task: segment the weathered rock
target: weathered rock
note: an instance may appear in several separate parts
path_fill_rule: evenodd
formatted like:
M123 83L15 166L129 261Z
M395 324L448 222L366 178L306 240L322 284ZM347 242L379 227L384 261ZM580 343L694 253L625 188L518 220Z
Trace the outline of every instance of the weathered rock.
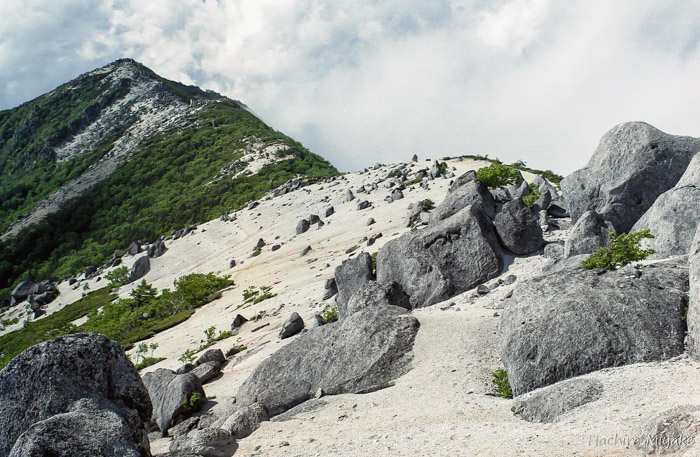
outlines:
M415 153L412 158L412 162L418 162L418 157Z
M388 285L381 284L375 281L370 281L355 292L345 305L338 304L338 313L339 319L343 319L367 307L374 306L396 306L410 310L411 306L410 300L408 296L397 283L392 283Z
M372 225L376 223L375 219L370 217L367 221L366 224L368 226Z
M518 171L518 176L515 182L504 187L511 199L516 199L521 198L530 194L530 190L529 185L524 179L521 173Z
M371 203L369 201L365 200L358 202L357 207L358 210L363 210L371 207Z
M321 300L327 300L334 296L338 293L338 290L335 278L330 278L325 281L324 288L324 294Z
M90 455L93 450L108 449L110 445L123 446L126 455L149 455L145 426L151 415L151 404L148 394L137 372L126 356L122 346L102 335L87 333L80 333L56 338L27 349L11 361L0 373L0 455L8 455L14 446L14 455ZM80 433L82 425L97 417L105 420L100 424L93 424L95 429L92 437ZM66 437L65 444L74 447L76 454L64 453L63 443L52 443L53 438ZM93 404L82 403L83 399L92 399ZM85 445L85 453L76 450ZM49 449L56 449L56 454L50 454ZM23 433L25 438L18 440Z
M281 247L281 245L280 244L276 244L271 247L271 251L274 252L280 249Z
M84 272L84 278L87 279L91 278L97 271L97 267L93 266L87 266Z
M280 339L284 339L295 335L303 330L304 326L304 321L298 313L294 312L287 319L283 324L281 330L279 334Z
M688 331L687 344L688 353L695 358L700 360L700 228L697 230L689 252L689 298L687 320Z
M391 197L391 201L396 201L404 198L403 192L399 189L397 188L393 190L390 196Z
M259 365L240 388L237 397L240 404L246 406L259 402L266 408L270 417L279 414L307 400L320 390L325 394L358 393L384 387L390 381L402 375L410 368L411 352L416 334L420 325L416 319L398 307L369 307L335 324L324 326L303 334L277 351Z
M537 215L542 211L546 211L551 203L552 197L551 199L551 194L549 190L545 190L532 205L530 208L531 212L535 215Z
M569 217L569 213L566 204L560 200L556 200L551 202L548 209L547 208L547 213L551 216L555 218L562 218Z
M269 416L265 407L260 402L241 408L226 420L220 428L227 431L230 435L236 439L242 439L253 433L259 426L261 422L269 420Z
M442 301L479 285L499 275L503 266L503 255L492 224L479 205L470 205L452 216L430 225L424 230L408 232L397 239L390 241L383 246L377 257L377 281L383 284L398 283L409 296L412 308L427 306Z
M192 363L185 363L184 365L179 368L175 371L175 374L179 375L180 374L188 373L195 369L196 365Z
M543 193L546 191L550 191L550 197L553 199L559 199L559 193L557 189L548 181L540 175L536 175L532 180L531 184L535 184L540 192Z
M69 411L55 415L31 425L17 440L9 453L9 457L41 456L64 457L85 457L110 456L143 457L150 456L148 441L137 413L133 410L123 411L107 400L91 398L83 398L72 404ZM134 429L135 424L140 424L140 429Z
M542 271L544 273L551 273L581 269L582 267L582 262L590 256L587 253L578 255L566 258L555 259L555 262L551 264L544 267Z
M335 210L333 206L330 206L324 209L324 217L326 217L326 218L334 214L335 212Z
M350 189L347 189L345 193L345 202L349 202L355 199L355 197L353 193Z
M253 251L260 249L266 245L266 242L261 238L259 238L253 249Z
M231 325L231 330L234 330L240 327L248 321L248 319L243 316L239 314L237 314L233 321Z
M577 221L587 210L592 210L601 215L603 219L611 222L617 233L628 232L639 218L650 208L659 195L674 187L685 171L692 158L700 149L700 139L669 135L644 122L631 122L616 126L604 135L588 165L566 177L560 184L573 221Z
M586 211L579 219L570 231L564 246L564 257L566 258L582 254L590 254L594 252L599 248L608 246L609 238L609 234L614 232L612 225L604 220L597 214L593 211Z
M298 235L304 233L309 230L310 226L310 222L306 219L302 219L297 223L296 230L296 234Z
M306 256L308 253L312 251L312 250L311 246L307 246L301 251L299 256L302 257Z
M480 205L485 213L489 218L493 219L495 215L494 210L494 201L493 197L486 187L477 179L475 171L470 171L457 178L450 188L443 201L432 210L430 217L431 223L443 220L455 214L468 206L473 204Z
M657 455L672 454L677 455L678 452L683 452L697 442L697 435L700 430L700 408L696 405L685 405L670 409L650 419L644 427L641 435L641 439L635 446L644 452L644 455ZM696 454L692 451L680 454L684 456L691 457Z
M599 399L603 392L603 386L600 381L588 379L569 379L550 386L528 393L517 398L512 409L514 413L529 422L549 423L554 422L562 415L578 407Z
M494 220L494 225L502 246L517 255L526 255L537 251L544 245L544 241L542 231L537 219L523 202L522 198L517 198L504 204L503 208L496 216Z
M308 219L311 225L316 224L321 220L319 216L315 214L311 214Z
M490 288L487 286L483 284L482 284L477 287L477 294L482 296L487 294L490 292Z
M24 301L30 294L34 293L34 289L36 285L33 281L25 280L16 286L11 293L11 297L15 298L19 302Z
M218 375L221 371L221 364L217 362L207 362L200 364L189 372L194 375L199 379L202 384L204 384Z
M548 243L544 248L543 255L548 258L556 260L560 259L564 257L564 246L559 243Z
M374 279L371 256L367 253L363 252L356 257L343 261L342 264L335 269L335 279L338 292L336 299L339 308L346 305L348 300L359 290L367 285L368 282Z
M127 253L133 256L141 252L142 252L141 246L140 244L136 242L132 242L129 247L127 251Z
M663 258L675 255L684 255L688 253L700 220L700 154L696 154L683 175L675 186L658 197L653 204L635 224L630 231L635 232L647 229L656 236L652 239L644 239L641 244L643 248L650 248L656 251L650 258Z
M234 439L229 433L224 430L216 428L194 429L185 436L181 436L172 441L169 448L169 457L189 457L193 456L212 457L224 457L233 455L238 447Z
M516 396L558 381L604 368L640 362L664 360L682 354L685 329L680 318L687 302L688 279L687 266L683 264L652 264L638 267L629 266L600 275L597 271L580 269L560 272L531 279L516 287L504 310L499 324L498 339L502 359L507 370L509 382Z
M233 260L230 260L229 265L230 268L234 268L236 265L237 264L235 259L231 259Z
M380 231L380 233L377 233L369 237L367 241L367 246L372 246L376 241L378 239L384 236L383 235Z
M49 291L48 291L41 294L35 295L32 296L33 301L43 306L52 302L56 299L56 297L53 292Z
M162 240L158 240L150 246L147 251L148 257L153 258L159 257L164 254L167 248Z
M195 366L198 366L204 363L210 362L214 362L220 365L225 364L226 359L221 349L207 349L195 362Z
M150 270L150 263L148 255L144 255L136 260L132 266L130 274L128 278L128 282L133 282L141 278L147 274Z
M170 370L161 368L151 372L144 374L142 378L150 396L153 407L153 415L152 419L164 435L166 436L170 427L187 418L197 409L191 410L182 405L192 399L194 394L200 394L200 399L194 403L201 405L207 400L199 378L191 373L176 374Z

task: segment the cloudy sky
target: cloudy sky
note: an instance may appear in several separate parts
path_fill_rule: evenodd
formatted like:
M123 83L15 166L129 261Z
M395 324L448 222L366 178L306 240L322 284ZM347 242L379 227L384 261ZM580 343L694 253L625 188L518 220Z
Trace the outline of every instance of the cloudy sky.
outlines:
M0 0L0 109L8 109L48 91L82 73L122 57L133 57L166 78L214 90L244 102L267 122L327 158L345 172L377 163L409 159L414 153L423 159L466 154L486 154L506 161L525 160L529 165L566 174L586 164L602 135L616 123L642 119L669 133L700 136L700 0L648 0L429 0L322 1L304 0L22 0Z

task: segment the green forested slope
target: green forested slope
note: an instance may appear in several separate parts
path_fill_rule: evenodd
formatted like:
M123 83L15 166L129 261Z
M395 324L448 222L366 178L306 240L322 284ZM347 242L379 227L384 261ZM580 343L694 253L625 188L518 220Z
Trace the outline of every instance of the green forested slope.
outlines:
M12 286L22 279L66 278L88 265L100 265L110 258L115 249L125 249L132 240L148 240L194 223L204 222L261 197L265 192L282 184L297 174L315 177L330 176L338 172L331 164L284 135L270 128L234 101L223 100L211 103L191 119L190 127L168 131L146 140L131 159L81 197L74 199L39 223L22 230L19 234L0 243L0 297L8 295ZM290 148L284 152L293 158L265 166L259 173L232 178L227 177L211 182L222 167L241 156L245 138L256 138L262 141L286 144ZM15 208L25 208L31 191L22 197L20 180L7 180L1 176L0 191L4 204L8 195L13 194ZM34 166L34 173L26 173L23 179L31 183L53 178L61 169L47 157L46 165ZM109 150L110 143L103 141L102 148Z

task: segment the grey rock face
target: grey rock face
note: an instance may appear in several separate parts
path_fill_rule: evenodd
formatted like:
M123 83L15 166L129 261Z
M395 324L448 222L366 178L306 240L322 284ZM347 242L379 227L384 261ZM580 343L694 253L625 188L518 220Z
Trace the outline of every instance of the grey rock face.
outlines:
M303 330L305 324L299 313L293 312L287 319L283 324L279 335L280 339L284 339L293 336L297 334Z
M134 410L122 411L109 401L86 397L75 402L68 412L57 414L33 424L18 438L9 454L10 457L40 456L65 457L108 457L112 456L141 457L150 456L148 441L138 415ZM141 429L134 429L134 424L141 424Z
M397 283L409 296L412 308L427 306L442 301L479 285L500 274L503 266L503 256L492 223L478 205L470 205L452 216L430 225L426 229L407 233L383 246L377 257L377 281L383 284Z
M273 354L258 366L240 388L237 396L239 404L246 406L259 402L273 416L285 411L307 400L320 390L325 394L358 393L386 386L388 382L404 374L409 368L414 339L419 327L418 321L399 307L369 307L341 321L326 325L303 334Z
M357 291L366 286L366 284L374 278L372 270L372 261L371 256L364 252L353 258L343 261L342 264L335 269L335 279L338 291L336 302L339 308L345 306L347 302Z
M142 252L142 250L140 244L136 242L132 242L129 247L127 251L127 253L133 256L141 252Z
M216 362L207 362L197 366L189 372L194 375L199 379L202 384L206 383L218 375L221 371L221 364Z
M697 431L700 427L700 407L692 405L687 405L670 409L650 419L644 427L642 434L644 438L636 447L643 451L645 455L655 455L672 454L677 455L680 451L685 456L692 456L693 452L682 452L697 441Z
M158 240L150 246L147 251L148 257L153 258L159 257L164 254L167 248L162 240Z
M380 284L375 281L369 281L365 286L356 291L348 301L346 305L338 305L338 312L339 319L343 319L367 307L374 306L396 306L410 310L411 306L409 297L403 291L400 285L393 283L389 285Z
M205 363L210 362L214 362L218 364L218 365L222 365L226 360L226 359L221 349L207 349L195 362L195 367Z
M269 416L265 407L259 403L256 403L242 408L237 411L224 422L221 428L227 431L230 435L236 439L242 439L253 433L259 426L261 422L269 420Z
M603 392L603 386L601 381L585 379L569 379L541 389L536 390L516 398L512 411L517 415L529 422L549 423L554 422L562 415L578 407L599 399Z
M515 182L504 187L507 193L510 197L510 199L514 199L521 198L530 194L529 184L525 181L521 173L518 171L518 177Z
M542 230L538 222L537 218L523 202L521 198L517 198L504 204L503 208L496 216L494 220L494 225L497 233L502 245L507 249L517 255L524 255L533 253L540 249L544 244Z
M588 165L566 177L561 184L562 192L568 204L572 219L576 222L587 210L593 210L602 216L604 220L611 221L617 233L628 232L639 218L650 208L658 196L675 186L693 157L700 149L700 139L669 135L644 122L631 122L616 126L604 135Z
M37 285L32 281L26 280L19 283L11 293L11 297L15 298L16 302L20 302L24 300L30 295L34 293L34 289Z
M493 197L486 187L477 179L475 171L470 171L457 178L453 184L449 189L445 199L431 212L430 219L431 223L443 220L455 214L466 207L473 204L480 205L485 213L489 218L493 219L495 215L494 210L494 201Z
M564 245L564 257L566 258L582 254L591 254L599 248L608 246L609 242L609 234L614 232L612 225L604 220L597 214L593 211L586 211L578 220L570 231L569 236Z
M541 211L545 211L548 209L552 199L551 194L549 190L545 190L532 205L530 209L533 214L538 215Z
M213 428L191 430L186 436L180 436L171 442L169 450L169 456L174 457L189 457L193 456L212 457L223 457L233 455L238 447L233 437L225 430Z
M564 257L564 248L562 244L556 243L550 243L545 246L543 254L545 257L556 260L560 259Z
M79 447L85 444L88 454L69 454L59 453L53 455L89 455L89 449L102 449L112 443L121 443L132 450L134 455L149 455L144 423L151 417L151 404L148 393L132 363L126 358L123 347L102 335L81 333L56 338L27 349L10 362L0 373L0 455L8 455L15 446L14 455L44 455L40 454L23 454L24 450L50 449L52 438L74 433L67 442ZM78 433L85 417L110 417L92 437ZM107 429L115 433L108 442L103 442ZM93 406L81 403L85 398L95 402ZM17 441L24 432L28 432L23 440ZM63 445L57 442L55 450Z
M394 189L391 194L391 199L392 201L396 201L404 198L403 192L399 189Z
M551 216L555 218L560 218L569 217L568 207L562 200L556 200L551 202L548 209L547 208L547 213Z
M130 274L128 278L128 282L133 282L141 278L147 274L150 270L150 261L148 255L145 255L136 260L136 261L132 266Z
M684 255L688 253L700 220L700 154L696 154L683 175L675 186L658 197L654 203L635 224L630 231L635 232L648 229L656 238L642 240L642 248L653 248L656 252L650 258L662 258L677 255Z
M687 321L688 330L687 347L689 354L700 361L700 228L696 232L689 254L689 299Z
M325 281L324 288L324 292L322 300L327 300L334 296L338 293L338 290L335 278L330 278Z
M310 226L310 222L306 219L302 219L297 223L296 230L296 234L298 235L304 233L309 230Z
M206 399L200 380L192 372L178 375L170 370L161 368L153 372L146 373L142 378L150 396L153 407L153 415L152 419L165 436L170 427L189 417L193 411L188 410L183 406L183 402L189 401L194 393L201 394L199 404L205 403Z
M507 370L509 382L516 396L558 381L604 368L640 362L664 360L683 353L684 328L680 317L687 302L688 278L687 267L683 264L651 264L636 268L629 266L600 275L597 271L580 269L560 272L535 278L516 286L504 310L499 324L498 339L501 356Z

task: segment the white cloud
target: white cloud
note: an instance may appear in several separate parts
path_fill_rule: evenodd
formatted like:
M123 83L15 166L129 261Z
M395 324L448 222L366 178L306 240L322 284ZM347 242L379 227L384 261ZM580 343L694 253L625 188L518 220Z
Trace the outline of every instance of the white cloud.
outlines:
M690 0L659 2L644 0L561 2L542 0L509 0L496 3L473 0L324 2L293 0L180 1L160 0L93 0L77 8L66 1L30 0L18 7L0 1L0 108L8 108L47 91L85 71L120 57L133 57L165 77L216 90L244 102L276 128L296 138L343 169L356 169L378 162L406 160L416 153L422 158L464 154L487 154L511 161L523 159L531 165L567 173L585 164L603 133L617 123L642 119L672 133L700 136L700 104L699 13Z

